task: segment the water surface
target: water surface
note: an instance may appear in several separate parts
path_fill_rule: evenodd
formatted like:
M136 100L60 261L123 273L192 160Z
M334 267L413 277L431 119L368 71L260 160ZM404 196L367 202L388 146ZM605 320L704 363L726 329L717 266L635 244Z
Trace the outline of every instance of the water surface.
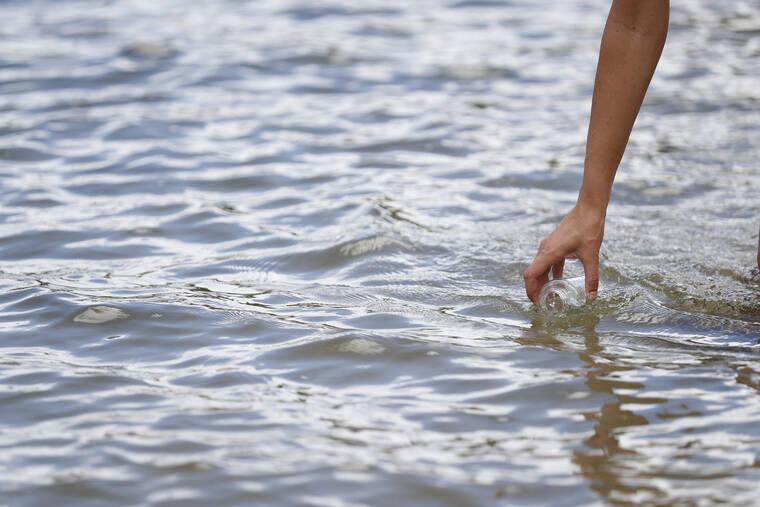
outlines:
M752 275L760 214L760 91L760 9L749 2L674 2L669 40L615 184L602 255L600 299L560 320L536 312L524 295L521 277L540 241L572 205L579 185L596 55L607 8L602 1L265 1L55 1L0 2L0 438L0 490L11 505L320 505L667 504L753 503L760 479L760 280Z

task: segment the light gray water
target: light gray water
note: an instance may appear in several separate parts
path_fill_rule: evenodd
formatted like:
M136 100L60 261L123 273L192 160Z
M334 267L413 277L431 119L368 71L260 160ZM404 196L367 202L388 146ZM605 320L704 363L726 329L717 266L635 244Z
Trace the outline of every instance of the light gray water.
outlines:
M334 1L259 0L47 1L0 1L0 503L11 505L516 505L754 503L760 496L760 280L752 275L760 216L760 6L753 1L674 1L668 43L616 181L602 254L600 299L562 319L540 314L525 297L521 276L539 244L574 202L580 180L594 69L608 2L542 1Z

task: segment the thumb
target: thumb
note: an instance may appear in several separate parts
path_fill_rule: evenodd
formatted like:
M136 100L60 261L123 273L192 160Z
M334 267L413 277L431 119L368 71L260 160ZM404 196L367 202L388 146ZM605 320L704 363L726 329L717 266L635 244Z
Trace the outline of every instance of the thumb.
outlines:
M590 301L596 299L598 290L599 280L599 259L597 254L589 257L580 259L584 267L585 281L585 288L588 300Z

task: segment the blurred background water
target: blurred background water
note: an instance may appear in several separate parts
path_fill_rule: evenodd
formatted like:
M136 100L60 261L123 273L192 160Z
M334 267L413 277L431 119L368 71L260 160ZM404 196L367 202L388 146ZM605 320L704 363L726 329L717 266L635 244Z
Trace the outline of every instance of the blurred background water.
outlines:
M599 300L560 319L541 315L526 300L521 278L540 241L574 203L580 178L598 45L609 3L585 1L376 0L24 1L0 1L0 488L3 504L306 505L672 504L752 503L760 493L760 282L752 274L760 219L760 36L760 6L753 1L674 2L668 43L618 176L608 217Z

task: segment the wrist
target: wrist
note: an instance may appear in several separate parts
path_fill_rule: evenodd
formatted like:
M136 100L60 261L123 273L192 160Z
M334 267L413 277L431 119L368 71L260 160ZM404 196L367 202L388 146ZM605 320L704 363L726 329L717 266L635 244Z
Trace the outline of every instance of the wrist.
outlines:
M583 187L578 196L576 207L585 214L591 214L603 219L606 215L607 206L609 202L609 194L599 193L584 192Z

